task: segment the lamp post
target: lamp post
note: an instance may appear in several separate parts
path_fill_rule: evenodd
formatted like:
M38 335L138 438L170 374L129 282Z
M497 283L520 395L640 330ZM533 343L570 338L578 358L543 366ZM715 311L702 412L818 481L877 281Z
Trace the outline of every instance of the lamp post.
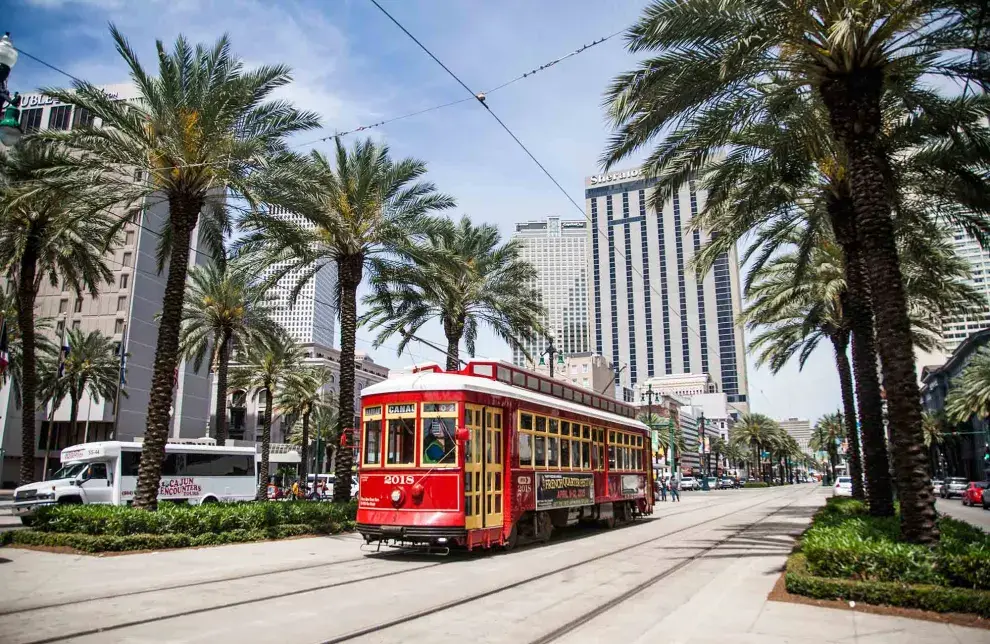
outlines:
M701 490L709 492L710 488L708 481L708 471L705 447L705 438L706 422L703 412L700 416L700 438L701 454L702 482Z
M2 120L0 120L0 142L7 146L14 146L18 141L22 134L18 119L20 102L20 96L17 92L12 98L7 87L7 79L18 58L18 52L14 47L10 38L10 34L8 31L0 40L0 110L2 110Z
M549 346L544 351L540 353L540 357L539 366L546 366L549 364L549 369L550 377L554 378L554 356L557 355L557 364L562 368L565 364L563 354L564 353L557 350L552 339L548 338L549 342ZM544 357L549 357L549 363L547 361Z

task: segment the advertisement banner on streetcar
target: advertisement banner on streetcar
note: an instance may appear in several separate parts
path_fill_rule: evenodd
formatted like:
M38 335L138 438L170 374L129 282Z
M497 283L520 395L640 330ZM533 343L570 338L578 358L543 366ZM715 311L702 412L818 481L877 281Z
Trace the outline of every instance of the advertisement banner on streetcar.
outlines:
M572 507L594 504L594 474L574 473L536 473L537 480L536 501L536 509L539 510Z

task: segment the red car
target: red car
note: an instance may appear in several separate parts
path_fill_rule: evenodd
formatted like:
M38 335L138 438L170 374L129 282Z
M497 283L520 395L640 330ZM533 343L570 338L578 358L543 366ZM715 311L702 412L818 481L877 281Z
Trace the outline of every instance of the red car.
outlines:
M963 505L969 505L974 506L982 504L982 498L983 490L988 487L988 483L984 482L970 482L962 496L962 501Z

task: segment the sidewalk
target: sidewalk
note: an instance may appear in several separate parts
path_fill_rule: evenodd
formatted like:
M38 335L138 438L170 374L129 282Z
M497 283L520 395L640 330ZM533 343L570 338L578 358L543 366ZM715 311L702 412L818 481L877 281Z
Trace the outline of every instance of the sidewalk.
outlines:
M822 501L821 495L814 494L717 548L703 559L663 581L662 587L653 589L611 612L606 628L580 631L567 638L569 642L616 641L681 644L780 644L791 643L852 642L859 644L987 644L990 640L990 630L893 616L869 614L860 610L844 610L767 600L779 578L795 539L806 527L814 510Z

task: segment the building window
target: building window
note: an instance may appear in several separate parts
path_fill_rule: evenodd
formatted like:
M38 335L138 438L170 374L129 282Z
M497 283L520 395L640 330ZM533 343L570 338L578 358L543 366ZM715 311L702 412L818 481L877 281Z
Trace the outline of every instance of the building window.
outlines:
M58 321L56 327L56 334L60 336L64 333L65 327L65 322L63 321Z
M116 319L115 324L114 333L118 334L123 332L124 328L124 319Z
M134 242L135 235L133 231L127 231L125 235L125 245L131 246Z
M134 181L137 182L141 182L143 179L143 170L139 169L136 169L133 174Z
M81 324L81 320L73 320L72 323L71 328L75 330L76 329L80 329Z
M126 267L132 267L132 261L133 255L129 252L125 252L123 255L122 265Z
M129 274L121 274L119 281L120 288L127 288L129 281Z
M78 298L75 300L74 311L76 313L81 313L82 311L82 306L83 302L82 298Z
M42 108L30 109L22 110L20 116L20 125L25 135L40 130L42 117Z
M126 300L127 300L126 296L120 296L117 300L117 312L121 312L125 310L126 306Z
M85 108L77 107L73 116L72 122L73 124L73 128L82 127L92 127L95 119L94 115Z
M62 299L59 304L59 308L58 310L59 314L64 314L68 312L68 299Z
M48 129L53 130L67 130L70 126L70 120L72 109L72 105L64 105L52 107L49 113Z

